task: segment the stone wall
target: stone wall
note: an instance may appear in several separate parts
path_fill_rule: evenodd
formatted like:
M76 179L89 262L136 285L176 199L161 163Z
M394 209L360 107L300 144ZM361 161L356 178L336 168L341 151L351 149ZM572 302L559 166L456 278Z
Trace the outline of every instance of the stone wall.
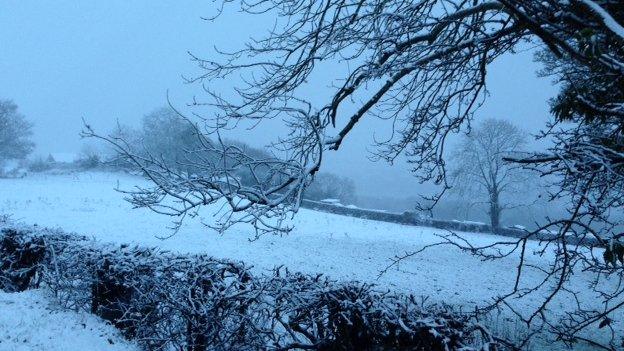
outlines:
M490 225L480 223L443 220L420 217L417 212L408 211L401 213L395 213L368 209L354 208L338 205L304 199L301 204L301 207L314 210L340 215L385 222L407 225L437 228L446 230L476 233L493 233ZM525 230L513 228L499 228L495 234L508 237L521 238L529 234ZM583 238L571 237L567 240L569 244L584 244L590 246L599 244L594 238ZM545 233L536 233L531 235L532 239L539 240L553 240L556 236L552 234L544 232Z

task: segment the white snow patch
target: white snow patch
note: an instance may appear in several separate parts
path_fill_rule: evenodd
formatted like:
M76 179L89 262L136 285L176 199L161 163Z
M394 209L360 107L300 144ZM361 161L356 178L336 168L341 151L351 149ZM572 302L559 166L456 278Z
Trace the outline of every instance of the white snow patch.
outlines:
M463 224L472 225L487 225L483 222L473 221L465 220L461 220L453 219L452 222Z
M52 351L136 351L140 349L123 339L114 327L93 315L84 312L62 311L51 301L52 297L48 296L45 290L30 290L19 293L7 293L0 291L0 350L23 351L41 350Z
M475 221L464 221L461 223L472 225L487 225L483 222Z
M321 202L331 204L340 204L340 200L338 199L330 198L326 198L328 199L323 199L319 201Z
M624 27L617 22L611 15L598 4L591 0L580 0L583 2L599 15L602 19L604 23L610 30L624 40Z

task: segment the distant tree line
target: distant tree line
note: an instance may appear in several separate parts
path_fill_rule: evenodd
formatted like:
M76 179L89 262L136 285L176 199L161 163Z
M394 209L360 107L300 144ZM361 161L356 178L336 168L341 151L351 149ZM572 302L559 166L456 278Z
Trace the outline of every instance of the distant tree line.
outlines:
M170 107L161 107L144 116L139 128L117 124L110 133L111 137L121 141L139 157L155 159L171 170L189 175L202 176L209 174L213 167L237 168L233 175L237 181L248 186L261 186L270 176L271 169L263 162L247 167L236 167L237 163L235 149L255 159L264 160L277 160L276 156L262 148L254 147L240 140L224 139L223 143L225 155L219 151L218 143L202 133L198 127ZM355 183L351 179L326 172L319 172L314 178L304 192L304 197L311 200L336 199L345 204L352 204L356 199ZM136 164L127 159L125 155L118 153L113 149L109 149L103 157L103 162L117 169L138 170ZM87 153L79 159L87 161L99 162L92 153Z
M200 132L198 128L169 107L161 107L144 116L138 129L127 125L117 124L110 133L111 137L121 140L144 158L151 157L159 160L168 167L177 172L183 172L189 175L202 175L209 172L208 165L224 161L226 167L237 162L233 156L223 156L214 152L215 148L207 147L206 143L215 143ZM27 160L35 145L32 139L32 124L19 112L18 107L12 100L0 99L0 176L5 176L7 162L14 160L18 161L31 172L41 172L61 167L60 163L50 154ZM352 203L355 199L355 186L352 180L329 173L318 173L304 194L308 198L314 200L334 198L344 203ZM62 166L82 169L93 169L99 167L106 167L114 169L136 170L136 165L111 149L99 150L95 145L85 144L73 162ZM239 167L234 176L243 184L260 187L271 170L261 163L252 167ZM251 146L242 141L234 140L225 140L226 145L254 158L268 160L277 158L266 150Z

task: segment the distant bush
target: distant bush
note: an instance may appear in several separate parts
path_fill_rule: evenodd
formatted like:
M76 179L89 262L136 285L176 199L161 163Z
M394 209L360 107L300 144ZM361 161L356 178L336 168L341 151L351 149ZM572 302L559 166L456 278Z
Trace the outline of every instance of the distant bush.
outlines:
M92 169L99 167L102 163L100 156L96 154L92 155L88 155L84 157L81 157L75 161L76 165L80 168L85 170Z
M27 163L27 169L32 172L42 172L47 171L53 168L54 167L54 163L53 158L51 162L49 159L44 159L43 157L39 157L32 160ZM50 155L49 158L51 157Z
M102 165L102 158L101 154L94 146L89 144L84 144L78 156L74 161L74 164L79 168L85 170L93 169L98 167Z
M341 177L331 173L317 173L313 180L305 190L304 195L306 199L317 201L330 198L339 200L343 204L351 204L355 202L355 183L350 179L346 177Z
M139 247L103 245L81 237L48 230L5 230L0 233L2 258L2 277L21 277L15 280L21 288L42 284L52 290L64 307L88 310L111 322L129 338L135 340L148 350L293 350L298 349L321 350L458 350L477 344L486 346L483 328L472 324L467 318L440 307L425 309L410 296L375 291L371 285L356 282L340 283L318 275L313 276L276 269L272 274L255 276L242 264L201 255L178 255Z

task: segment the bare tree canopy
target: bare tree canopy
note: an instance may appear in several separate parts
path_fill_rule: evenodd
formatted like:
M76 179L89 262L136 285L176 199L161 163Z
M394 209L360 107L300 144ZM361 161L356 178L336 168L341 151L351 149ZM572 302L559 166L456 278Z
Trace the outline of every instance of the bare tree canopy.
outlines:
M400 155L407 156L420 180L433 180L446 189L445 142L449 135L468 125L486 96L486 76L489 64L524 41L541 44L547 71L563 83L562 93L553 100L554 121L544 133L556 141L545 151L506 158L558 179L552 198L565 197L572 199L568 218L552 220L518 240L498 243L500 247L474 247L449 235L447 241L487 260L519 253L518 275L513 289L494 304L499 307L509 298L543 293L543 286L553 287L533 312L515 311L529 325L539 319L563 341L571 343L586 338L582 332L599 324L610 328L609 315L624 306L624 268L616 266L622 235L616 234L624 198L624 83L624 2L603 0L496 0L492 1L398 0L240 0L242 12L274 15L277 21L267 36L254 39L238 51L223 54L221 61L193 57L205 72L191 81L202 82L210 98L209 102L193 101L194 106L215 108L215 115L203 116L206 123L195 128L200 141L214 135L215 144L204 142L202 147L225 157L206 161L206 172L200 177L178 172L155 158L134 155L119 138L103 136L140 167L155 187L131 193L133 203L176 216L192 214L199 206L225 202L229 207L222 229L240 221L254 224L259 231L282 231L283 218L297 210L304 190L319 169L325 152L338 150L364 118L378 117L387 120L393 131L392 137L376 144L375 155L390 162ZM272 146L279 157L263 158L249 156L240 148L221 142L219 131L246 123L257 123L267 119L281 119L290 130ZM580 306L555 323L544 316L555 294L564 293L579 297L566 287L575 269L594 270L597 278L589 286L605 304L602 310L587 310ZM546 276L538 286L521 287L527 241L543 231L558 233L540 253L549 256L555 248L551 267L539 267ZM337 62L350 68L346 74L335 77L332 96L318 105L306 100L309 79L320 65ZM234 76L243 76L244 83L235 87L233 94L210 90L222 80ZM581 246L590 237L606 250L604 258ZM247 169L258 181L252 184L241 183L236 175L240 169ZM617 349L619 335L614 331L610 344L601 347ZM603 275L617 287L601 284ZM580 245L567 241L572 235ZM260 167L265 177L255 175ZM96 135L87 127L86 135Z
M12 159L23 159L33 150L34 144L30 139L32 132L32 124L26 120L24 116L18 112L18 107L12 100L0 100L0 167L6 161Z
M269 166L277 176L264 187L237 186L231 183L224 189L213 181L187 179L187 184L203 198L217 199L228 198L232 211L262 214L267 209L282 208L285 212L296 211L304 188L319 168L324 152L338 149L362 119L376 116L386 119L393 127L392 138L379 143L374 151L378 157L391 161L401 154L407 155L418 178L445 184L445 169L442 157L446 138L469 121L486 94L485 80L488 64L523 41L538 40L556 59L564 59L589 70L621 74L622 65L615 46L609 46L599 56L583 48L579 33L589 25L595 36L621 43L621 33L613 16L620 17L621 5L612 2L586 0L569 2L554 1L451 1L429 0L415 3L411 1L289 1L273 0L269 1L241 1L242 10L249 13L269 13L276 16L277 24L266 37L255 39L239 51L224 54L224 59L219 61L194 58L206 72L193 80L204 83L212 101L194 103L218 108L215 116L206 116L205 134L214 134L221 128L235 127L242 121L258 122L264 119L280 118L291 130L273 146L280 152L280 161L272 160ZM327 103L317 106L306 100L306 83L319 64L333 61L352 67L347 74L334 80L340 83ZM210 90L211 85L234 74L244 77L245 83L236 87L234 97L226 99L222 93ZM181 210L197 207L182 200ZM188 187L176 188L175 192L187 193ZM608 111L615 107L597 106Z
M527 135L514 125L504 120L488 119L479 123L477 127L464 136L459 146L454 152L451 164L452 170L451 177L454 190L462 196L471 198L473 203L479 202L487 204L490 223L493 230L500 228L501 216L504 210L522 205L510 198L526 190L529 174L518 166L504 161L503 157L512 157L526 146Z

